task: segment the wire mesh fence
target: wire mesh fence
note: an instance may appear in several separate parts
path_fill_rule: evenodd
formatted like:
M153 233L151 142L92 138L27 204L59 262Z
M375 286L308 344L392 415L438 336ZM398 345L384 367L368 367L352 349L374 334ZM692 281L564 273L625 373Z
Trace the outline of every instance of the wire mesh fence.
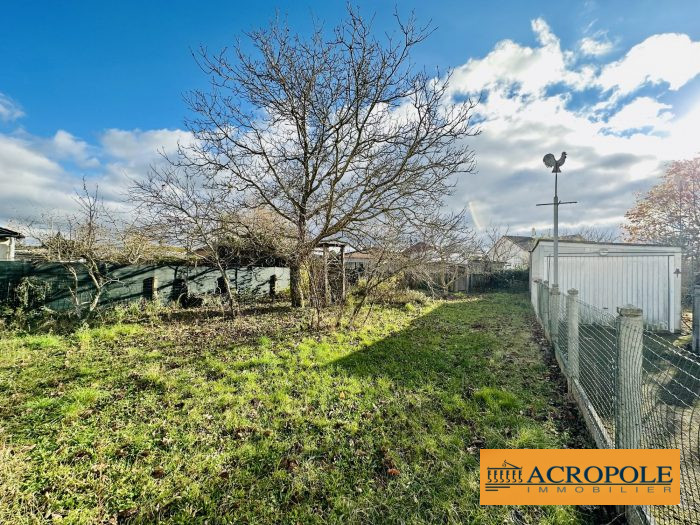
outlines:
M700 358L683 349L673 345L674 334L656 332L643 324L641 309L621 305L616 315L580 301L576 290L560 293L545 282L537 282L534 303L537 316L554 348L557 360L571 387L571 391L598 446L602 448L654 448L679 449L681 458L681 503L677 506L653 506L632 508L640 522L666 524L700 524Z

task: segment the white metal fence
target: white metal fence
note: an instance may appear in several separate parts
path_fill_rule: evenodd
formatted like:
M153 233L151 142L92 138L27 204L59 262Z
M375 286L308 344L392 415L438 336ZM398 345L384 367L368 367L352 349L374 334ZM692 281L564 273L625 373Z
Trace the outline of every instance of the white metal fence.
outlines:
M681 502L679 506L627 507L626 513L630 523L700 524L700 358L671 344L672 337L645 328L641 308L619 305L616 315L579 301L577 289L560 294L556 287L549 287L547 282L536 281L535 313L554 348L557 360L568 381L569 387L598 446L602 448L658 448L681 449Z

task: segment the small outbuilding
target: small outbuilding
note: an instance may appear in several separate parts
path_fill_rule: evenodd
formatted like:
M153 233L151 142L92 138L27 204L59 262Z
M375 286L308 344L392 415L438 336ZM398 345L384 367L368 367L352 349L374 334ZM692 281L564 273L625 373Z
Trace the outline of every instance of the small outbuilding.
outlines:
M0 227L0 261L10 261L15 259L15 251L16 241L24 238L24 236L20 233L6 228Z
M645 322L650 328L675 332L681 329L681 267L682 253L679 247L638 244L616 243L602 243L582 241L559 241L559 290L564 293L573 288L579 291L579 300L615 315L617 307L629 304L642 308ZM533 305L537 304L537 286L531 285L536 279L552 282L553 240L539 239L534 245L530 253L530 288Z

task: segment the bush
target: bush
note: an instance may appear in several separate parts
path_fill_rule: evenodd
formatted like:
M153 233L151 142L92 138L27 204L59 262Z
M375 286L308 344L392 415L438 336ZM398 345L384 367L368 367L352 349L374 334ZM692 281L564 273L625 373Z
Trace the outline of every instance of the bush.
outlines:
M52 311L43 306L50 292L51 287L49 282L33 277L23 277L19 282L12 290L9 299L5 304L0 312L0 314L5 320L5 324L13 328L23 330L27 330L34 324L42 322Z
M372 302L388 305L404 306L408 304L417 305L425 305L431 302L432 299L422 291L408 288L397 276L386 281L371 289L368 289L366 281L362 279L358 281L351 294L351 303L358 299L364 294L368 294L368 299Z

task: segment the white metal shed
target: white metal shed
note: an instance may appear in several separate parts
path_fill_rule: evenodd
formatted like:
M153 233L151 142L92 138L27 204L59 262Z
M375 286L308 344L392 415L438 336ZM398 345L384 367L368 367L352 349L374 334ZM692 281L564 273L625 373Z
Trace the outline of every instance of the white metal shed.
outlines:
M559 289L563 293L572 288L579 290L579 300L614 314L617 307L629 304L642 308L646 325L661 330L679 331L681 324L681 248L668 246L616 243L602 243L579 241L559 241ZM531 283L536 279L551 281L553 252L553 241L541 239L534 244L530 257L531 301L536 305L538 288Z

